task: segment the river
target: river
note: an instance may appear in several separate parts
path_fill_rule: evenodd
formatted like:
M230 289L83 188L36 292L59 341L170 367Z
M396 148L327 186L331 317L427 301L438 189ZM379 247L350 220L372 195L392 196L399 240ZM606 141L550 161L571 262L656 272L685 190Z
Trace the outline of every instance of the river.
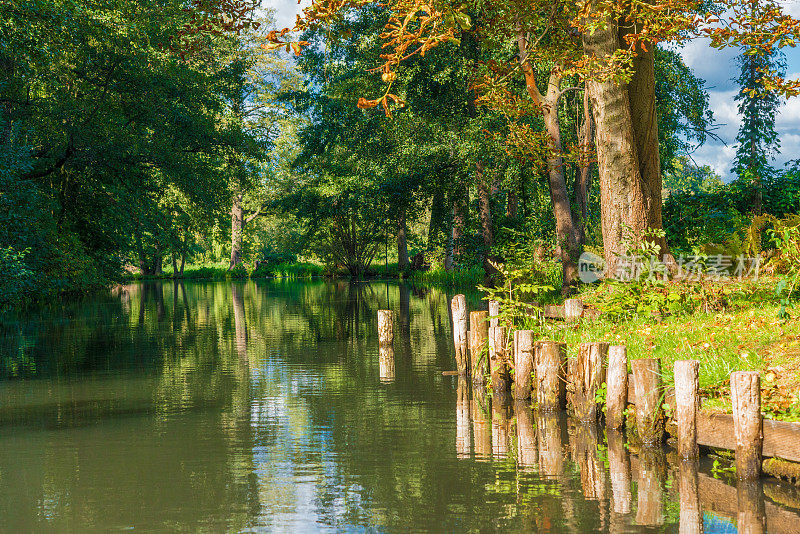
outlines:
M766 520L771 532L800 531L800 517L790 505L799 501L795 487L769 482L752 489L737 487L726 472L705 459L697 471L677 467L668 450L638 452L628 447L623 436L571 422L563 416L541 417L524 405L498 406L444 371L455 368L447 291L393 283L254 281L249 282L135 283L69 303L61 303L0 323L0 532L102 532L128 530L151 532L627 532L737 532L736 523ZM379 358L376 310L387 307L396 311L394 361ZM471 309L481 306L479 294L468 295Z

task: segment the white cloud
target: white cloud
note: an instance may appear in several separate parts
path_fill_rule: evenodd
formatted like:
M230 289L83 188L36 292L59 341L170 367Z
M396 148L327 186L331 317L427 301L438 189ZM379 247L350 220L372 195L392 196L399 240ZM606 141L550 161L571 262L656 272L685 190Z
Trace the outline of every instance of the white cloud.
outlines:
M720 50L711 47L707 38L699 38L690 41L680 48L679 51L686 65L692 69L696 75L705 80L709 89L724 90L730 89L734 84L733 79L737 73L735 58L739 51L733 47Z
M279 28L289 27L290 28L294 26L296 20L296 16L302 12L303 7L310 5L310 0L302 0L300 3L295 0L263 0L262 4L262 8L275 10L276 27Z

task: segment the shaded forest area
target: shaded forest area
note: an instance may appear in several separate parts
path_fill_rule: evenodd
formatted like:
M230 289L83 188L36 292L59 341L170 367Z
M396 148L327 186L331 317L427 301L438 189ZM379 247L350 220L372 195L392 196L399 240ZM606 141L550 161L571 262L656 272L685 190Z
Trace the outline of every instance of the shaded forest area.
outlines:
M275 30L270 14L251 1L146 2L20 0L0 5L0 303L15 305L105 286L128 275L190 277L329 274L347 276L412 274L431 281L474 280L503 271L566 294L576 289L580 253L593 252L610 264L630 253L698 257L757 255L770 248L782 272L800 273L791 261L800 241L800 164L772 167L780 145L773 127L781 97L793 95L781 49L798 30L791 20L776 18L774 2L652 2L647 17L634 6L560 2L416 3L318 2L306 14L295 41ZM706 85L682 62L678 46L698 32L694 16L730 9L776 39L751 41L747 33L709 34L715 46L740 46L738 104L743 120L731 184L693 162L691 152L715 133Z

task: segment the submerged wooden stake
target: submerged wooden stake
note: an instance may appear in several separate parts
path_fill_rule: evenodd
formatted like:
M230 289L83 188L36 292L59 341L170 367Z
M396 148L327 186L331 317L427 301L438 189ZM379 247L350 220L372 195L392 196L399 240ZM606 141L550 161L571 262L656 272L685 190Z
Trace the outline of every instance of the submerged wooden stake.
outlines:
M392 346L394 338L393 327L394 312L391 310L378 310L378 324L379 344L382 346Z
M489 356L486 350L488 339L489 324L487 320L488 312L484 311L477 311L469 313L470 331L472 333L470 353L473 383L477 385L483 385L489 369L488 360Z
M539 410L543 412L555 412L563 409L565 400L565 376L566 344L548 341L540 343L536 364L537 393L536 397Z
M596 422L598 414L597 409L596 395L597 391L604 380L603 371L603 364L608 352L609 343L585 343L580 345L578 357L573 369L573 374L570 379L574 389L574 404L573 409L576 418L584 422Z
M460 375L467 375L469 371L469 364L467 350L467 312L466 297L462 294L454 296L451 302L451 307L453 323L453 332L457 369Z
M732 372L730 378L736 448L735 453L737 477L743 480L754 480L759 478L761 473L763 435L762 426L760 387L760 375L756 372L740 372Z
M534 369L534 332L530 330L519 330L514 332L514 367L515 371L514 384L514 395L515 399L521 400L530 399L532 390L532 373Z
M606 379L607 388L606 397L606 423L608 428L617 430L623 427L625 423L625 412L627 404L628 392L627 352L625 346L617 345L615 346L610 346L608 350L608 363Z
M636 422L638 435L642 443L649 445L662 443L664 436L664 420L662 406L662 389L660 359L641 359L632 361L632 365L636 398Z
M697 438L697 414L699 407L698 385L699 369L700 362L696 360L687 360L685 361L676 361L674 365L676 416L678 435L678 452L680 457L685 460L698 458L699 453Z

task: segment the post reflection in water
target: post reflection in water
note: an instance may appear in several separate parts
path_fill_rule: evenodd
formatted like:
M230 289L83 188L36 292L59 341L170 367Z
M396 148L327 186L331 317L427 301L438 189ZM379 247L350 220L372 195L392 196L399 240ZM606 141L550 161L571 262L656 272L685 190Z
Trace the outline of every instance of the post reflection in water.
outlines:
M470 416L470 410L469 383L466 377L458 377L457 392L456 417L456 452L458 458L469 458L471 451Z
M470 417L471 415L473 425L474 449L475 459L478 461L487 461L491 459L492 453L492 434L491 411L491 398L486 395L481 388L474 391L471 404Z
M432 531L580 533L702 532L704 520L735 525L743 532L785 532L796 532L800 516L775 501L793 503L794 489L770 482L767 502L759 485L740 485L708 475L706 465L674 465L675 486L667 489L664 450L628 452L622 433L607 432L607 467L603 453L603 432L595 426L571 422L561 414L539 414L523 401L506 408L463 379L442 375L455 364L448 315L450 293L431 288L350 282L228 282L132 283L100 298L37 312L0 327L0 532L170 531L299 532L334 531ZM389 308L399 313L394 353L377 350L377 310ZM467 296L470 310L480 306L478 295Z
M637 490L637 507L636 522L641 525L650 526L658 526L664 524L663 499L663 486L665 475L666 461L663 448L651 446L641 446L639 453L638 479Z
M560 479L563 475L564 465L564 457L562 433L562 425L563 415L552 413L539 413L536 418L537 424L537 428L539 456L539 469L540 475L544 478Z
M517 463L522 470L530 470L536 468L539 462L537 442L536 441L536 431L533 420L533 414L531 409L527 402L517 401L514 407L517 425Z
M380 345L379 350L379 373L381 382L389 383L395 381L395 355L393 347Z
M619 431L608 429L607 433L609 468L611 482L612 498L612 518L616 515L626 515L631 513L632 505L631 482L631 467L629 454L624 442L624 435Z
M680 462L678 476L680 513L679 511L679 530L680 534L703 534L703 516L700 504L698 482L698 463L697 459L682 459Z
M762 485L761 481L755 481L739 480L737 484L737 490L738 512L737 516L738 530L739 534L763 534L767 532L766 523L766 517L764 497ZM800 523L795 525L800 529Z
M494 458L501 459L507 458L509 453L510 439L510 430L509 407L499 402L492 402L492 418L491 422L492 434L492 454Z
M577 464L581 474L581 485L583 494L586 499L602 501L606 499L606 478L605 467L598 455L599 438L597 424L576 422L571 435L571 447L573 454L573 461Z

